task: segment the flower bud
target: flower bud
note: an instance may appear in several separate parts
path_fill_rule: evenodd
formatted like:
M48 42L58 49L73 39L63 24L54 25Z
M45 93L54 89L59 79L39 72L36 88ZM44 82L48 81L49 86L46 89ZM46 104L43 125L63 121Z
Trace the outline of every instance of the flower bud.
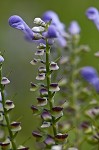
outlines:
M38 70L39 72L40 73L46 73L46 68L41 66L41 68L40 66Z
M10 81L5 77L3 77L1 81L1 84L5 85L10 83Z
M59 116L63 116L63 107L57 106L56 106L52 108L52 115L58 117Z
M41 89L40 90L40 94L43 96L48 96L48 92L47 89L43 88Z
M49 91L54 92L56 92L60 90L60 89L57 83L51 83L50 86Z
M47 105L47 98L43 97L44 98L39 97L37 98L38 102L38 106L43 106Z
M21 130L21 126L19 125L22 123L18 122L13 122L10 124L11 128L12 133L13 132L17 132Z
M14 108L16 106L12 103L14 102L10 100L6 100L5 105L6 110L8 111Z
M43 38L41 34L39 33L34 33L33 41L34 40L39 40Z
M59 68L60 67L56 64L58 63L52 62L50 64L50 70L58 70Z
M55 144L55 142L53 138L53 136L52 138L49 134L44 141L44 142L47 146L51 146Z
M68 134L64 134L58 133L55 137L56 139L60 141L64 141L68 136Z
M45 28L41 26L37 26L39 27L34 27L33 26L32 31L36 33L40 33L45 31Z
M46 47L46 45L42 43L40 43L37 47L37 49L45 49Z
M38 87L38 85L31 82L31 86L30 91L36 91Z
M40 18L36 18L35 17L34 22L36 25L41 25L39 26L45 27L46 25L46 23Z
M69 27L69 29L68 29L70 34L73 35L79 34L81 29L80 28L80 27L76 21L72 21Z
M44 80L45 78L45 73L40 73L36 78L36 80Z
M46 110L44 110L41 115L41 118L45 121L51 121L52 119L52 117L50 113Z
M3 147L1 148L5 150L10 149L10 143L9 139L7 139L3 142L0 142L0 146Z
M42 125L41 124L41 128L47 128L51 126L51 123L49 122L44 121Z
M35 53L35 55L40 56L44 55L44 50L42 48L41 50L37 50Z
M38 60L34 58L30 63L33 65L36 65L38 62Z
M40 132L38 131L34 131L33 130L32 135L37 138L41 138L42 136Z
M37 107L33 105L32 104L31 108L33 112L33 115L36 115L39 111Z

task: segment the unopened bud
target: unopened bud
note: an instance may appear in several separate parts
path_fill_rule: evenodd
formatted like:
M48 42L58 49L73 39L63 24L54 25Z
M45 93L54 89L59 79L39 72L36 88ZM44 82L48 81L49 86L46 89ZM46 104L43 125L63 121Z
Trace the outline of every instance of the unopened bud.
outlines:
M57 83L51 83L50 86L49 91L54 92L56 92L60 90L60 89Z
M34 115L36 115L39 111L37 107L33 105L32 104L31 108L33 112Z
M38 97L40 98L37 98L38 102L38 106L43 106L47 105L47 98L43 97L45 98Z
M53 140L53 136L52 138L49 134L44 141L44 143L48 146L54 145L55 143L54 138Z
M47 89L43 88L41 89L40 90L40 94L43 96L47 96L48 94L48 93Z
M41 128L48 128L52 125L50 124L52 123L44 121L42 125L41 124Z
M12 109L16 106L12 103L14 102L10 100L6 100L5 105L5 107L7 111Z
M45 27L46 25L46 23L40 18L36 18L35 17L34 22L36 25L41 25L39 26Z
M31 82L31 86L30 91L36 91L38 87L38 85Z
M46 73L46 68L44 67L39 67L39 70L38 68L39 73Z
M39 49L45 49L46 47L46 45L42 43L41 43L36 47Z
M13 132L17 132L21 130L21 126L19 125L22 123L18 122L13 122L10 124L11 128L12 133Z
M39 27L33 27L32 30L33 32L40 33L45 31L45 28L41 26L37 26Z
M55 137L56 139L60 141L64 141L68 136L68 134L64 134L58 133Z
M52 115L58 117L59 116L63 116L63 107L57 106L56 106L52 108Z
M1 84L5 85L10 83L10 81L5 77L3 77L1 81Z
M37 50L35 53L35 55L41 56L44 55L44 50Z
M52 62L51 62L50 66L50 70L58 70L59 68L60 67L56 64L58 63Z
M39 74L36 78L36 80L44 80L45 78L45 73L43 73Z
M34 34L33 40L38 40L43 38L43 36L39 33L34 33L33 36Z
M42 136L40 132L38 131L34 131L33 130L32 135L37 138L41 138Z
M5 149L10 149L9 145L10 147L10 143L9 139L7 139L3 142L0 142L0 147L1 145L2 149L7 150Z
M41 115L41 118L45 121L51 121L52 119L52 117L50 113L46 110L44 110Z

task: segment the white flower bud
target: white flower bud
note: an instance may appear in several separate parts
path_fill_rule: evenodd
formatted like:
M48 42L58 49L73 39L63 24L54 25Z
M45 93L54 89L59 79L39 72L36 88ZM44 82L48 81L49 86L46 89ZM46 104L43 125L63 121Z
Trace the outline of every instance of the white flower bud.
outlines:
M37 26L39 27L34 27L33 26L32 31L38 33L46 31L45 30L45 28L41 26Z
M35 24L45 27L46 25L46 23L40 18L35 18L34 21Z

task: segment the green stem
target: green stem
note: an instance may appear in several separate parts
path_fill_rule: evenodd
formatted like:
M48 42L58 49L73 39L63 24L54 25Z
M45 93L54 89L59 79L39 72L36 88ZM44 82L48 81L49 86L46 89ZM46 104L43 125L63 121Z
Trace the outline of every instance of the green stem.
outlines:
M52 94L49 90L49 89L51 82L51 74L49 74L50 70L49 67L50 63L48 62L50 62L49 58L50 54L50 49L47 39L46 40L46 77L47 83L48 95L48 99L50 110L51 111L53 107L53 103L54 101L52 95ZM55 137L55 136L57 133L57 129L55 121L55 119L56 118L52 117L52 125L54 137Z
M11 130L10 125L9 117L5 108L5 101L4 90L5 86L1 84L2 76L2 64L0 67L0 86L1 90L2 104L4 112L4 115L7 126L10 138L13 150L14 150L18 149L16 147L16 145L13 138L13 134Z

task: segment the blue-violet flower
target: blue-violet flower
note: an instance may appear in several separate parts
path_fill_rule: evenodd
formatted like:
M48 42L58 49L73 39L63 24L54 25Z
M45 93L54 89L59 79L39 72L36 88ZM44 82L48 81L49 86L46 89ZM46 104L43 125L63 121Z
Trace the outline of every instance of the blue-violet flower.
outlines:
M95 7L91 7L87 9L86 14L86 15L88 18L89 19L93 21L99 31L99 12Z

